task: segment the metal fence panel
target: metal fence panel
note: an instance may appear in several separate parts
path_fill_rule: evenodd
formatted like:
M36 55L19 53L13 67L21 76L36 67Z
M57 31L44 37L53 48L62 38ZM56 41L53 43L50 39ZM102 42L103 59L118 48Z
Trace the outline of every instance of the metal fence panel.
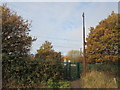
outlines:
M64 62L65 70L65 75L66 79L70 80L74 80L80 78L80 62Z

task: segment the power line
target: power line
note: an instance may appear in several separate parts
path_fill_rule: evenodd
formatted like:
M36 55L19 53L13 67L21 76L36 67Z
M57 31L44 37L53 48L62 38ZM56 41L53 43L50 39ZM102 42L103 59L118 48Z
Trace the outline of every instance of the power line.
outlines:
M57 46L59 47L65 47L65 46L60 46L63 45L71 45L76 46L80 46L80 45L69 43L70 44L61 43L59 44L62 44ZM48 40L43 41L41 40L38 41L41 42L43 45L44 43L44 42ZM66 46L66 49L67 47L71 48L75 48L73 47ZM52 46L56 46L58 45L55 45ZM51 41L50 40L50 42L51 42ZM53 44L53 43L52 42L52 44Z
M75 42L81 42L78 40L74 40L63 38L50 37L46 36L40 36L40 38L46 38L52 40L60 40L67 41L67 44L70 40L72 43ZM52 45L56 47L67 48L75 48L75 47L71 47L58 45ZM12 4L13 7L17 8L15 11L17 12L18 9L22 12L24 12L22 13L26 12L16 6ZM44 33L48 35L50 34L48 33ZM26 13L27 15L29 14L27 13ZM78 45L76 45L76 46L80 46ZM43 40L42 42L44 42ZM20 13L19 12L19 14L20 14ZM75 43L74 45L75 46ZM79 48L80 47L78 47L78 48ZM73 44L72 44L72 45L73 45Z
M54 44L51 45L53 46L53 49L54 47L59 47L59 48L70 48L70 49L72 48L72 49L77 47L63 46L63 45L67 45L67 44L62 44L62 45L54 45ZM38 41L42 43L39 47L42 46L42 44L44 44L45 41ZM78 46L80 46L79 44ZM78 47L79 49L80 47ZM68 45L69 45L69 44ZM75 45L74 45L75 46Z
M63 38L50 37L46 36L40 36L40 38L45 38L50 39L61 40L68 41L77 42L81 42L78 40L74 40ZM12 6L18 9L16 5L12 4ZM26 11L24 11L19 8L19 9L21 12L25 12ZM48 35L49 35L49 33L45 33ZM16 11L17 11L17 10L16 9ZM26 14L27 14L28 13L26 13Z
M67 47L63 46L53 45L56 47L68 48L76 48L74 47L69 47L65 46ZM79 47L78 48L79 50Z
M63 38L59 38L53 37L44 36L40 36L40 38L44 38L51 39L61 40L68 41L79 42L79 40L75 40Z

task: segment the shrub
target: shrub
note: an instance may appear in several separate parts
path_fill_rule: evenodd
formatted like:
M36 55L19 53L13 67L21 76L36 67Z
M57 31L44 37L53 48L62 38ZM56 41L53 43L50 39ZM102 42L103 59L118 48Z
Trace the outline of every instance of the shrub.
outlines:
M45 81L41 83L43 83L44 86L45 84L45 88L70 88L70 82L68 81L63 81L55 82L51 79L49 79L46 83Z
M116 75L117 77L118 71L118 66L114 64L87 64L87 71L91 72L91 71L95 70L96 71L103 71L113 75Z
M62 79L63 77L64 70L63 69L63 64L62 66L61 61L63 61L63 60L62 56L60 52L57 52L54 50L51 42L45 41L45 43L40 46L41 47L37 50L37 54L35 55L35 59L40 62L43 64L41 64L42 68L40 72L41 73L42 73L41 79L42 78L44 79L42 80L48 81L48 79L52 78L52 80L57 81Z
M16 58L13 56L4 55L3 58L3 63L2 61L3 67L4 81L3 86L5 87L9 87L18 85L23 87L24 85L24 87L28 86L32 86L37 83L41 83L42 81L46 81L51 78L53 81L57 81L62 79L62 66L60 65L57 66L57 64L51 63L46 62L42 60L41 61L37 60L31 60L33 61L27 60L23 60L23 58Z

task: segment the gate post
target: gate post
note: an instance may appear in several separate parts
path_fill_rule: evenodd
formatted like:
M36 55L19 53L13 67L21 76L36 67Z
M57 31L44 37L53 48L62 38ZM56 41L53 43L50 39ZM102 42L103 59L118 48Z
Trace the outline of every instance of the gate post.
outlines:
M71 62L68 62L68 75L70 81L71 79Z
M80 78L80 62L77 62L77 77Z
M69 62L66 62L66 78L69 79Z

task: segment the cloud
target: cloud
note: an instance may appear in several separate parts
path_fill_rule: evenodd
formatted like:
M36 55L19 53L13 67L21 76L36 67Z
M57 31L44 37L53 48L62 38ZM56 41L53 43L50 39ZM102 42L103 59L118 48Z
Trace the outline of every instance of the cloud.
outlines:
M41 44L43 44L45 40L48 40L52 42L54 46L55 50L60 51L63 53L67 53L68 51L72 49L76 49L79 50L82 46L82 13L85 12L85 17L86 31L86 35L88 35L89 31L88 27L89 28L91 26L96 26L98 23L100 21L108 16L111 12L112 10L117 11L117 3L95 3L89 2L91 3L85 2L87 3L82 2L70 3L71 2L66 3L66 2L57 3L53 2L55 3L49 2L51 3L45 3L41 2L41 3L34 2L30 3L26 2L22 3L16 3L12 2L14 3L8 3L8 6L13 10L17 12L18 12L18 14L27 19L32 20L32 26L30 34L31 36L35 36L37 39L38 40L34 42L32 46L31 52L34 53L35 53L38 48L39 48Z

